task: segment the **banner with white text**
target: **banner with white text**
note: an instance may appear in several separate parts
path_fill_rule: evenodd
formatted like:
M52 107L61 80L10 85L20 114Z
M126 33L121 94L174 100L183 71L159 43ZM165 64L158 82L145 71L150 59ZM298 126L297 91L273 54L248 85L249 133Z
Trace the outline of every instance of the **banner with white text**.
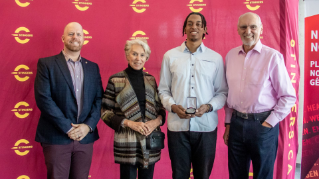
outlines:
M305 2L305 67L304 77L305 75L304 94L304 110L303 129L302 152L301 179L310 178L319 179L319 99L317 95L319 92L319 47L318 45L319 41L319 37L318 33L319 29L319 8L319 1L307 0Z

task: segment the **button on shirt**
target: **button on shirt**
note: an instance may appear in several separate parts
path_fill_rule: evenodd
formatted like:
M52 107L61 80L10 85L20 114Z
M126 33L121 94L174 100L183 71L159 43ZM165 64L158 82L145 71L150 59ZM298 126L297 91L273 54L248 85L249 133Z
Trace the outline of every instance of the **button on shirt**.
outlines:
M296 99L296 95L288 74L282 54L271 48L262 44L259 40L253 49L246 54L242 46L230 50L226 57L226 77L229 89L227 101L227 105L225 107L225 123L230 123L232 113L234 109L243 113L258 113L273 110L270 115L266 120L270 125L274 126L286 117L290 112L291 107L295 104Z
M167 120L168 122L168 129L171 131L188 131L207 132L215 130L218 122L217 110L223 107L226 101L226 97L228 88L225 79L224 64L221 55L210 49L205 47L203 43L198 47L196 53L191 53L184 42L182 45L166 52L163 58L161 70L160 81L158 89L161 101L166 109L169 111ZM197 109L203 104L211 104L213 108L213 112L205 113L201 117L197 117L189 119L180 119L179 116L171 111L172 104L181 105L186 109L187 107L187 97L197 97Z
M75 62L64 53L64 51L62 51L64 55L67 62L67 65L70 72L73 84L74 90L76 97L77 104L78 108L78 115L77 117L78 119L82 111L83 103L83 76L84 76L83 72L82 61L81 56L79 56L78 60Z

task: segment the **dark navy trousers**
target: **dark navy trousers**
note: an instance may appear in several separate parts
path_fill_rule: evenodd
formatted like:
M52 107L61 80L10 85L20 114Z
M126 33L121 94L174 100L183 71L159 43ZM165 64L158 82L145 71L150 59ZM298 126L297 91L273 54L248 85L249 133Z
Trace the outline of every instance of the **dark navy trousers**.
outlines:
M169 155L171 160L172 174L172 179L189 179L190 175L191 163L193 168L193 174L195 179L209 179L212 170L215 157L216 146L217 134L217 127L214 131L210 132L192 132L188 131L180 132L174 132L167 129L168 143Z
M278 124L272 128L268 128L261 125L267 118L270 114L270 112L265 112L251 115L246 119L244 119L234 113L232 114L229 136L228 145L228 156L229 178L232 179L249 179L249 173L250 163L252 160L253 170L253 179L272 179L273 177L274 162L275 162L278 145L279 125Z

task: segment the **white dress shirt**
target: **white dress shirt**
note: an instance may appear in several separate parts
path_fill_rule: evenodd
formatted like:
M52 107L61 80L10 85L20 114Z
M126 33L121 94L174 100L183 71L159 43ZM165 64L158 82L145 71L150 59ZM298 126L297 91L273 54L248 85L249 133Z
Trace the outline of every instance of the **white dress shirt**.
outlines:
M218 119L217 110L222 108L225 105L228 88L225 78L224 64L221 55L206 47L202 43L195 53L191 53L186 46L184 41L181 46L177 47L166 52L163 58L161 70L159 87L158 88L161 101L166 109L169 111L167 120L168 122L168 129L171 131L185 131L208 132L215 130L218 123ZM196 117L189 119L180 119L179 116L171 111L171 107L173 104L182 105L186 110L187 106L186 102L188 97L197 97L197 109L203 104L211 104L213 108L213 112L205 113L200 117Z

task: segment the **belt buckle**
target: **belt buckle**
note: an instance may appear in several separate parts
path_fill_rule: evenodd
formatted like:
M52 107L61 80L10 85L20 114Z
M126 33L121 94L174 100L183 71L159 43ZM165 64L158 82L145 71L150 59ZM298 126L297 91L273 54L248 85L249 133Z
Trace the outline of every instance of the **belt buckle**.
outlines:
M248 119L248 113L243 113L239 112L241 118Z

